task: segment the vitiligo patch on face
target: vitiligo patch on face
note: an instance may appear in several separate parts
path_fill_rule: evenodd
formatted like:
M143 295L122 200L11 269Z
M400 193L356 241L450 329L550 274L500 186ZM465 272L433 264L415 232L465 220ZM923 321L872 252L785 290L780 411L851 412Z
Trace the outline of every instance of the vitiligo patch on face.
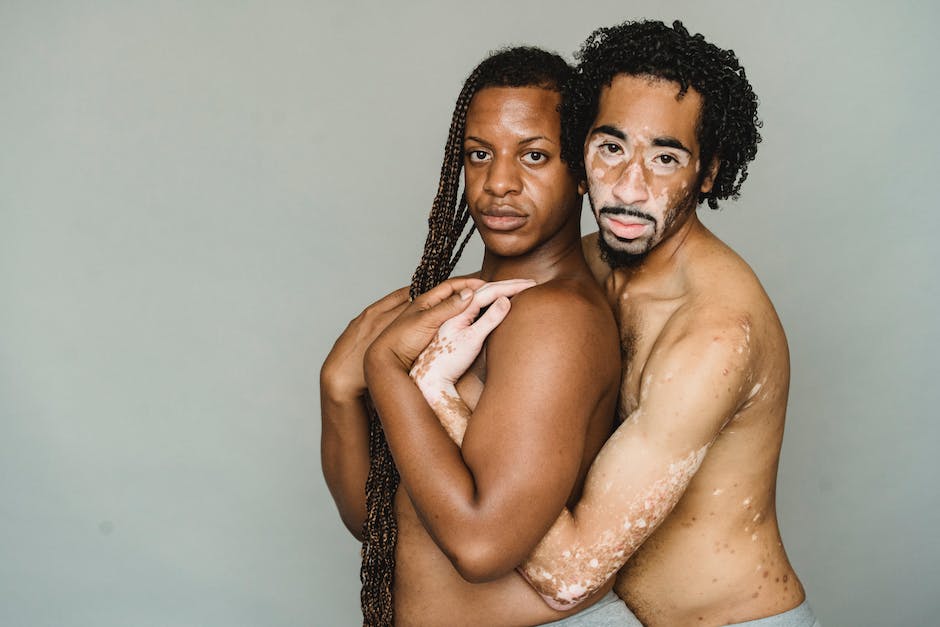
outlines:
M594 540L578 542L575 546L561 546L576 523L567 509L539 544L528 561L523 565L521 572L552 608L562 610L572 607L595 591L616 572L673 508L704 459L708 445L669 465L664 475L626 501L613 495L605 499L609 505L602 519L611 521Z

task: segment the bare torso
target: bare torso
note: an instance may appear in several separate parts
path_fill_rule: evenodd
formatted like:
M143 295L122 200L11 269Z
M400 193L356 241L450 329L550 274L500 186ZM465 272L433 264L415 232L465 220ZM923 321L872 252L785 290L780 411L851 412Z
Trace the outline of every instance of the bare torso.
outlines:
M395 498L395 511L399 528L394 589L395 621L398 626L514 626L521 627L541 624L559 619L588 607L612 587L612 581L575 610L561 611L552 610L518 573L514 571L498 579L484 583L468 583L459 573L431 537L421 521L404 489L399 489ZM570 507L577 501L584 478L593 459L611 432L615 400L612 396L599 404L590 420L577 479L568 503ZM486 382L485 350L458 382L459 395L471 410L475 409ZM592 286L588 291L608 316L602 294ZM601 357L616 364L616 353Z
M627 270L611 270L599 260L592 236L585 237L585 251L596 277L604 282L620 328L625 367L619 410L620 420L631 418L644 385L650 385L650 378L671 375L645 371L651 353L669 348L687 329L709 324L716 317L732 316L746 338L739 349L751 355L742 393L743 402L719 433L674 510L630 558L618 574L615 590L647 626L722 625L780 613L799 605L805 594L788 560L780 538L774 502L777 466L783 433L789 378L789 359L785 336L775 311L753 272L734 252L701 226L684 242L684 255L695 263L682 264L668 279Z

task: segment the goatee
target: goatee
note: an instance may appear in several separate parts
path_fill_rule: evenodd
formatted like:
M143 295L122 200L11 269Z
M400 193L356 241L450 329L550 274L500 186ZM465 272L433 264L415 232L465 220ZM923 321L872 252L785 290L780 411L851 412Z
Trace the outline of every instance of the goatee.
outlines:
M647 254L648 250L635 254L613 248L606 241L602 233L598 233L597 240L601 258L611 269L624 268L630 268L635 267L641 264Z

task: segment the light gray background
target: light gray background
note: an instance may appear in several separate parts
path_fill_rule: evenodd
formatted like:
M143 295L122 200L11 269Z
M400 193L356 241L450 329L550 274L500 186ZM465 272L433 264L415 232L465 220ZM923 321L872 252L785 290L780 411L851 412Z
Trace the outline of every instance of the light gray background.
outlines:
M789 336L792 355L791 405L777 496L786 546L824 625L929 625L938 610L938 369L938 96L937 4L870 2L613 2L446 2L0 1L0 624L20 626L325 626L358 624L358 546L341 526L319 471L318 368L336 336L363 305L409 280L420 250L454 98L466 74L487 50L508 43L531 43L570 54L594 27L639 17L682 18L690 28L738 52L760 97L764 140L741 199L706 221L753 265L775 303ZM467 253L469 269L478 263L479 248Z

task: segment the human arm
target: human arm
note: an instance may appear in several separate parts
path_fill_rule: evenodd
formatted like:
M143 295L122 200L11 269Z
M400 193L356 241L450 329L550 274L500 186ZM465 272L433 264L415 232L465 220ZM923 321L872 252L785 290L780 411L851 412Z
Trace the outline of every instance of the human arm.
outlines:
M385 327L406 308L409 302L408 288L404 287L389 294L371 305L350 322L333 346L320 371L321 443L321 466L327 484L344 524L357 539L362 539L364 521L366 516L365 485L369 469L369 422L365 402L366 388L363 371L363 361L365 350Z
M476 292L470 307L443 323L428 346L419 354L408 374L418 387L450 437L460 447L462 443L471 411L457 390L457 382L478 357L488 336L502 321L510 310L510 302L506 296L498 296L493 290ZM478 315L483 307L489 307L484 314Z
M637 406L604 446L589 470L582 498L572 512L566 509L519 570L552 608L567 609L578 604L615 574L674 508L697 471L714 439L744 403L760 389L752 379L751 350L746 328L734 320L708 322L679 320L666 326L641 373Z
M615 394L619 364L615 358L603 377L594 364L597 354L616 341L611 320L608 328L598 322L602 309L565 289L542 285L514 298L511 312L491 336L487 348L487 382L472 415L460 452L408 375L409 366L385 355L395 343L397 321L370 347L366 359L366 378L404 485L427 531L465 579L474 582L489 581L509 572L524 559L553 522L571 494L583 453L587 422L606 394Z

